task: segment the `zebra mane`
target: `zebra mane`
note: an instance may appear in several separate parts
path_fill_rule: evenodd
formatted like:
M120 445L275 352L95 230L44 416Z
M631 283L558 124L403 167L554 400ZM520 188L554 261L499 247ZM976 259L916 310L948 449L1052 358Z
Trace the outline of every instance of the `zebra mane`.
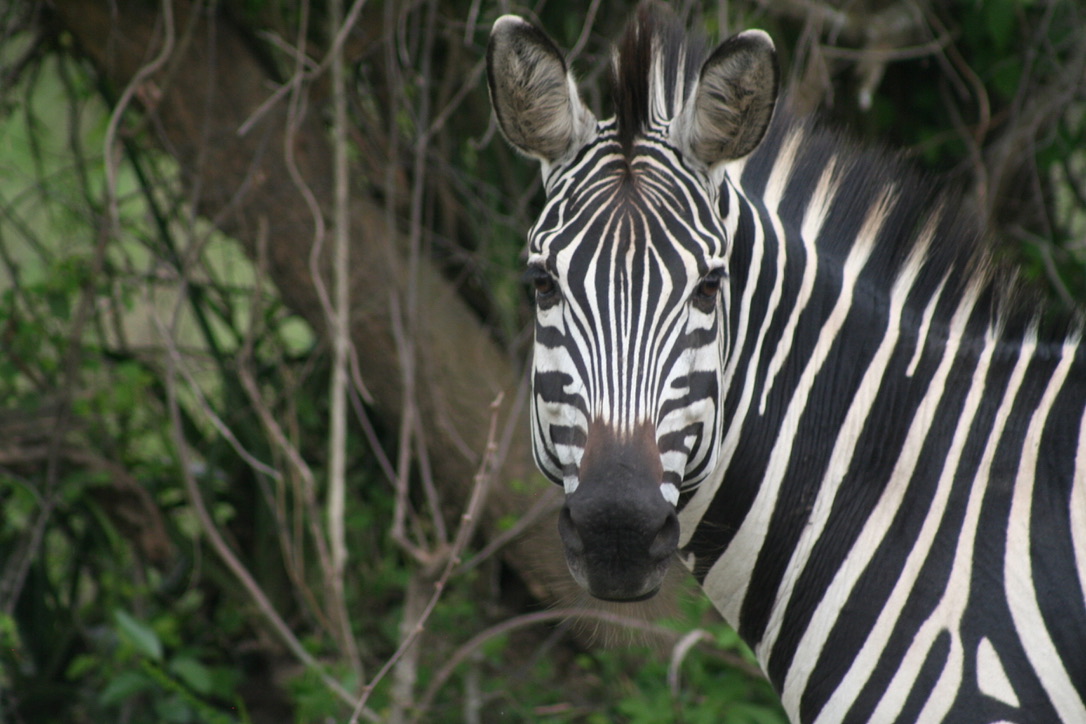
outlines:
M1041 340L1057 342L1086 333L1086 316L1080 311L1061 309L1046 301L1037 286L1026 282L997 252L996 241L963 186L919 169L901 153L859 141L833 126L818 114L796 113L791 97L786 96L779 104L766 139L743 166L741 186L759 197L782 149L795 135L801 139L791 186L804 200L782 205L781 213L798 226L808 197L826 166L833 163L838 181L834 213L854 224L883 196L892 200L891 218L879 234L870 261L888 289L919 250L922 269L914 286L932 290L945 283L948 298L965 295L968 289L978 296L980 306L988 308L1004 339L1018 339L1035 327ZM821 236L820 253L843 261L855 237L851 233ZM923 243L922 226L930 220L935 226L930 243Z
M688 31L684 23L667 7L651 1L641 3L615 50L611 70L612 95L616 116L618 139L626 156L630 157L635 139L654 123L659 123L674 117L693 90L706 54L707 42L702 34Z

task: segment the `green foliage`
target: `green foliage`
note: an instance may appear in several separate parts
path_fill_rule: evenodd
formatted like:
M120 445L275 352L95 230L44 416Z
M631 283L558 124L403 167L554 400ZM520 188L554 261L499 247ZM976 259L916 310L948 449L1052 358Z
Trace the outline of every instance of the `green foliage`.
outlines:
M163 657L163 650L161 642L153 629L138 621L122 609L116 609L113 614L118 629L124 640L134 648L136 652L155 661L160 661Z
M237 682L237 674L228 668L207 666L197 658L205 652L181 648L178 652L167 655L165 646L154 626L144 623L123 610L116 609L114 616L119 645L113 652L104 686L98 696L98 703L106 710L123 708L126 704L143 699L149 701L149 710L159 721L176 723L205 722L209 724L233 724L239 720L208 704L208 700L230 700ZM89 667L100 665L101 661L92 656L75 659L69 673L74 676L87 675ZM158 628L169 630L176 622L163 616L158 622Z
M940 10L939 21L948 51L890 65L872 112L858 122L874 140L907 149L928 168L969 184L981 184L981 211L991 214L991 227L1012 262L1062 307L1074 307L1086 299L1086 251L1082 244L1086 202L1082 187L1086 125L1081 123L1086 105L1078 80L1067 74L1082 66L1080 38L1085 17L1081 5L1069 0L1044 3L1031 0L995 0L983 3L958 0Z
M588 721L604 723L620 721L635 724L669 721L693 724L725 721L736 724L783 724L787 721L772 690L767 684L706 654L698 652L688 656L683 665L683 686L677 697L666 687L667 662L645 652L635 677L627 678L619 670L608 671L615 663L604 660L602 676L605 680L622 682L622 697L604 711L595 713ZM629 661L617 662L625 668L629 668Z
M700 621L707 640L688 651L681 664L679 689L672 692L667 681L672 648L653 636L636 635L624 643L584 650L562 664L557 657L524 656L525 638L505 633L491 637L464 661L444 687L423 721L456 723L464 720L463 692L475 689L480 718L485 721L522 722L573 722L629 724L655 722L720 722L783 724L787 721L769 684L758 674L751 674L753 656L736 634L713 613L707 600L700 595L685 600L675 618L658 622L659 630L689 631L693 621ZM477 607L453 599L436 612L430 640L439 648L432 653L435 663L445 659L442 641L455 642L463 637L456 632L483 625ZM742 669L736 666L737 659L744 662Z
M218 607L188 580L197 543L180 479L165 408L165 370L147 352L160 340L149 330L155 314L167 315L164 304L152 313L148 302L163 292L133 267L136 260L155 260L160 239L147 222L162 200L159 190L143 184L135 164L118 167L123 235L99 252L91 242L100 234L104 187L102 165L89 149L101 149L105 115L93 88L73 81L71 67L51 56L19 92L26 99L17 112L0 119L0 137L5 138L0 194L0 432L6 446L0 462L0 570L17 598L3 601L14 612L0 615L0 719L43 723L116 721L243 722L237 690L243 679L232 645L246 628L227 607ZM231 340L235 319L208 304L201 312L220 316L213 348ZM226 288L236 301L255 299L247 287ZM274 335L260 350L276 347Z

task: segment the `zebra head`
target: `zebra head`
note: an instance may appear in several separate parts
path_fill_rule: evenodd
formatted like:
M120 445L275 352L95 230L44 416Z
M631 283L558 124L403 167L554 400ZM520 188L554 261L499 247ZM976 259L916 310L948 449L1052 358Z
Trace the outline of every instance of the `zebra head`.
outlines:
M493 26L487 56L489 91L500 129L513 147L541 162L547 196L544 211L529 233L528 278L535 287L536 311L532 406L533 449L539 468L567 492L558 527L573 578L594 596L610 600L638 600L656 593L679 541L677 510L682 490L695 486L713 471L723 419L720 404L723 366L727 356L729 290L727 252L738 220L729 216L727 162L746 157L762 140L776 101L778 76L774 46L766 34L756 30L733 36L706 57L700 42L686 38L675 19L646 4L628 30L614 61L616 117L600 122L582 102L560 51L544 33L518 16L502 16Z

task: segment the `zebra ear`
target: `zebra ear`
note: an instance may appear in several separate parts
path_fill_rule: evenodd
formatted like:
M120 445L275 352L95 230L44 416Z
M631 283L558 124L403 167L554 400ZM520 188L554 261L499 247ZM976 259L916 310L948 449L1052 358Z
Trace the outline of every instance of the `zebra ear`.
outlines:
M548 163L556 161L588 141L595 127L595 117L581 102L574 79L568 70L559 50L546 34L518 16L506 15L499 18L492 28L487 54L488 83L492 105L504 137L519 151Z
M704 63L696 89L673 126L672 137L678 147L711 168L719 163L744 157L753 151L763 138L772 116L778 94L779 72L774 44L766 32L754 30L740 33L723 42Z

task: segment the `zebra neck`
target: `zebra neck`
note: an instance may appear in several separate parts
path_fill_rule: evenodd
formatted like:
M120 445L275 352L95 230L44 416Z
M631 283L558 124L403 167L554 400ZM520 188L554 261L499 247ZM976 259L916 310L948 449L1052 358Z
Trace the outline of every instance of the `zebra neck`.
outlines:
M998 286L990 277L969 277L967 265L934 264L928 250L945 228L935 221L920 229L907 254L885 266L878 259L888 224L896 222L889 194L877 195L845 243L822 234L831 207L823 180L813 192L807 212L787 217L771 194L754 203L741 200L730 271L735 294L729 309L730 350L724 374L723 437L718 469L688 498L680 516L686 560L724 616L750 642L773 681L783 687L798 647L812 637L824 644L845 599L858 621L873 621L894 593L872 573L881 560L898 572L920 539L934 557L953 554L962 539L939 532L950 520L966 521L966 501L987 495L996 509L1009 510L1013 490L991 485L992 470L1020 456L1038 411L1069 399L1073 434L1051 459L1077 460L1086 431L1086 356L1075 335L1040 341L1035 327L1003 313ZM975 546L1003 544L974 519ZM1086 508L1086 488L1073 494L1070 474L1063 477L1066 494ZM901 512L906 498L916 510L914 522ZM920 557L908 568L914 578L926 563Z

